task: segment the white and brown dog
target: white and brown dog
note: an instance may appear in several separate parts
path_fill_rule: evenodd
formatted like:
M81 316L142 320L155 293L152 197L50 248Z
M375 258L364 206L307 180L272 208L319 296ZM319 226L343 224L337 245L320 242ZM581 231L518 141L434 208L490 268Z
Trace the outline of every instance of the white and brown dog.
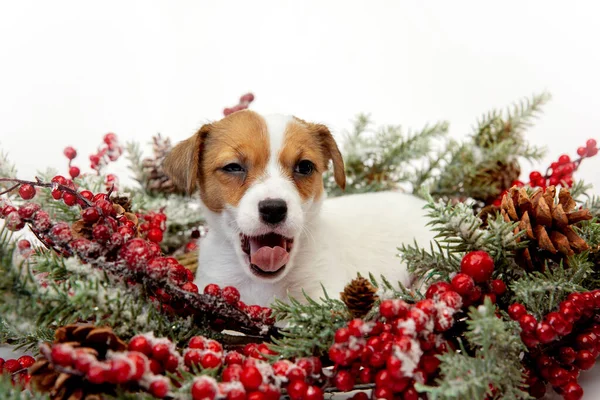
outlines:
M332 160L336 183L343 188L346 180L343 159L327 126L307 122L291 116L262 116L252 111L239 111L215 123L203 125L194 136L178 144L166 158L164 168L176 184L192 192L198 189L209 228L208 235L200 240L199 263L196 282L200 288L210 283L236 286L246 303L267 306L276 298L287 300L288 294L303 301L302 290L315 299L323 295L321 283L330 295L337 296L347 282L360 273L364 276L371 272L405 284L409 283L408 273L396 255L396 246L416 240L424 245L434 236L426 227L422 200L410 195L388 192L346 196L325 200L322 176Z

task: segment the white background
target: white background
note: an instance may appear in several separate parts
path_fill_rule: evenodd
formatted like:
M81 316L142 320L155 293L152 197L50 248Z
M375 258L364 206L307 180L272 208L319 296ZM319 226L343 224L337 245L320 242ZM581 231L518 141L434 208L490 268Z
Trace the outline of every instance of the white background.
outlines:
M283 112L330 125L336 134L350 128L354 115L369 111L376 122L418 128L437 119L449 119L453 137L468 135L477 117L491 108L503 106L535 92L550 91L554 97L545 114L528 136L532 143L547 146L549 153L541 168L564 152L572 154L589 136L599 139L600 45L599 5L594 2L505 1L501 2L459 1L269 1L102 1L0 1L0 146L17 164L21 178L31 178L37 170L52 166L67 174L62 148L73 144L84 157L90 154L108 130L117 133L122 140L148 141L158 131L178 141L192 134L204 122L221 117L222 107L235 104L240 94L253 90L257 99L252 108L262 113ZM578 175L600 188L600 157L585 163ZM79 156L77 164L87 170L87 161ZM532 168L524 164L524 174Z
M547 89L555 96L529 137L532 143L549 147L548 158L538 169L565 151L571 154L589 137L600 138L598 104L600 62L598 13L600 6L592 2L506 1L502 2L298 1L107 1L99 2L69 1L7 1L0 1L0 145L17 163L22 178L31 178L37 170L53 165L67 174L62 148L73 144L80 152L77 165L88 171L87 157L100 142L102 133L113 131L124 140L148 141L157 131L178 141L192 134L202 123L221 117L222 107L235 104L240 94L252 90L257 96L252 108L263 113L282 112L329 124L337 134L351 127L351 121L358 112L369 112L377 123L392 123L418 128L431 121L446 119L451 122L451 135L458 137L468 134L477 117L493 107L502 107L524 96ZM585 163L578 175L600 187L600 157ZM532 169L524 164L524 175Z

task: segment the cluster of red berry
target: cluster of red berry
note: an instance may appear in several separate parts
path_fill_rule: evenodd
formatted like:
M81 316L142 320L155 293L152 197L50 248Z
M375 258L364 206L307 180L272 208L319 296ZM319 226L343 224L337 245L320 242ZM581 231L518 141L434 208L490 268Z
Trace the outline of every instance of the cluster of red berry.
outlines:
M510 318L518 322L522 329L521 338L533 356L531 368L527 370L529 390L531 395L537 398L543 397L546 389L546 382L550 383L558 393L568 400L582 399L583 391L578 384L578 377L581 370L587 370L593 367L596 359L600 354L600 323L593 317L600 308L600 289L591 292L577 293L571 293L566 300L560 303L559 310L548 314L540 322L529 312L523 304L515 303L507 307Z
M248 93L241 96L238 104L230 108L225 108L223 111L224 116L227 116L235 112L246 109L249 107L250 103L254 101L254 96L252 93Z
M74 197L72 204L81 206L81 222L78 230L91 232L91 236L83 237L75 236L72 227L66 222L53 222L48 214L38 204L29 202L16 208L7 199L0 199L0 217L5 218L8 229L19 230L29 223L33 232L47 246L64 255L76 255L83 261L93 266L98 265L101 259L103 269L114 272L118 277L126 279L131 283L144 283L151 294L151 299L156 301L164 311L186 316L204 312L213 316L215 321L235 322L246 328L259 332L274 323L270 309L257 306L247 306L239 300L239 292L232 287L221 289L215 285L209 285L204 294L200 294L191 271L183 266L174 258L161 256L161 249L157 242L161 240L166 226L166 215L160 211L134 216L113 203L107 194L94 194L86 190L79 192L67 185L71 182L60 176L53 178L51 185L53 193L59 193L65 203L67 195ZM138 229L135 219L141 222ZM40 182L33 184L46 185Z
M476 305L481 304L486 297L490 299L492 303L496 303L497 297L503 295L507 289L506 284L500 279L491 280L492 275L495 267L492 257L485 251L474 251L466 254L461 261L461 272L455 275L451 280L450 284L443 282L436 283L439 285L449 285L449 288L455 291L461 295L465 306ZM437 286L433 285L428 289L430 290Z
M113 162L117 160L122 155L123 150L118 141L117 136L113 133L107 133L103 138L103 143L98 149L97 153L90 155L89 159L91 163L91 168L95 170L100 174L102 168L112 161Z
M268 325L273 325L275 321L272 316L272 309L266 307L262 307L258 305L247 305L242 301L240 301L240 293L235 287L229 286L222 288L215 284L209 284L204 289L204 294L221 298L230 305L234 306L248 315L253 320L263 322Z
M85 377L87 381L94 385L109 384L130 384L135 383L156 397L161 398L165 397L169 390L169 380L161 375L168 366L170 372L177 370L181 362L178 354L174 349L174 345L166 339L155 339L155 343L151 350L157 349L156 357L150 358L148 354L137 351L108 351L103 359L99 359L98 352L92 349L75 347L68 343L44 344L40 347L40 351L54 366L59 371L67 374Z
M447 351L451 347L441 334L454 326L454 314L462 307L462 300L459 294L442 285L438 285L435 289L428 291L426 298L413 304L398 299L382 301L379 307L379 317L376 321L368 322L358 319L353 320L345 327L338 330L335 335L335 342L329 350L329 357L335 364L336 374L334 380L336 387L342 391L351 391L357 382L365 384L375 383L373 398L391 400L401 395L403 399L418 399L419 395L414 388L415 382L424 383L431 383L437 375L440 362L436 355ZM355 395L353 399L363 399L367 395L361 392Z
M224 367L221 372L219 381L206 376L195 377L191 391L193 400L212 400L216 398L223 398L229 400L276 400L280 398L284 384L288 395L293 400L323 400L323 392L317 383L322 383L324 377L320 360L314 357L298 359L295 363L288 360L280 360L271 365L265 362L265 354L276 354L265 345L247 345L242 354L236 351L230 351L224 352L219 343L200 337L194 337L190 341L184 355L185 365L190 368L200 367L213 369Z
M5 360L2 358L0 358L0 374L7 374L11 376L11 380L13 385L18 385L22 387L26 387L29 383L31 377L28 373L27 368L34 364L35 360L32 356L25 355L15 359L11 359Z
M595 156L598 152L596 140L590 139L586 141L586 146L578 148L577 153L580 157L572 162L571 158L568 155L564 154L559 157L557 161L552 163L546 174L542 175L539 171L534 171L529 174L530 181L530 186L535 187L542 187L563 185L570 188L573 184L573 174L578 168L583 159Z
M577 149L578 159L572 161L569 155L565 154L561 155L556 162L552 163L544 175L539 171L532 171L529 176L529 182L527 185L544 189L549 186L557 186L572 187L574 182L573 178L573 174L579 167L583 159L592 157L598 154L597 142L593 139L588 139L585 147L580 147ZM504 196L509 190L505 189L493 203L494 206L499 207ZM525 183L519 180L512 181L511 186L524 187Z

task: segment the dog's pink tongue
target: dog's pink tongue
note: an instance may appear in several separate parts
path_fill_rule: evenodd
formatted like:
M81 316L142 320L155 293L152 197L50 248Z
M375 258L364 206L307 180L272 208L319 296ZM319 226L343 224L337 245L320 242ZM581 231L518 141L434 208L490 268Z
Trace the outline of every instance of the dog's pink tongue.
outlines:
M266 272L275 272L285 265L289 259L289 253L283 248L279 246L274 247L264 246L254 251L254 248L251 255L251 263L255 265L262 270Z

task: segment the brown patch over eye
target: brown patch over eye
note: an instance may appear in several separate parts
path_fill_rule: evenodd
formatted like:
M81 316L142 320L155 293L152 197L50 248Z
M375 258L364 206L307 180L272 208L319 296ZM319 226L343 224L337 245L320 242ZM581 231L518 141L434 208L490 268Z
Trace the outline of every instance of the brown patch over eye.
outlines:
M264 173L269 157L269 142L266 125L264 119L253 111L241 111L233 114L228 117L211 125L207 136L203 144L204 148L200 153L200 177L201 197L204 203L211 211L220 212L228 205L237 206L246 191L258 177Z
M297 188L299 193L303 200L318 199L321 195L323 191L322 173L327 169L327 165L329 160L323 151L318 132L314 129L314 125L305 123L299 120L295 120L289 124L285 133L284 142L283 146L279 155L279 162L284 172L294 183Z

